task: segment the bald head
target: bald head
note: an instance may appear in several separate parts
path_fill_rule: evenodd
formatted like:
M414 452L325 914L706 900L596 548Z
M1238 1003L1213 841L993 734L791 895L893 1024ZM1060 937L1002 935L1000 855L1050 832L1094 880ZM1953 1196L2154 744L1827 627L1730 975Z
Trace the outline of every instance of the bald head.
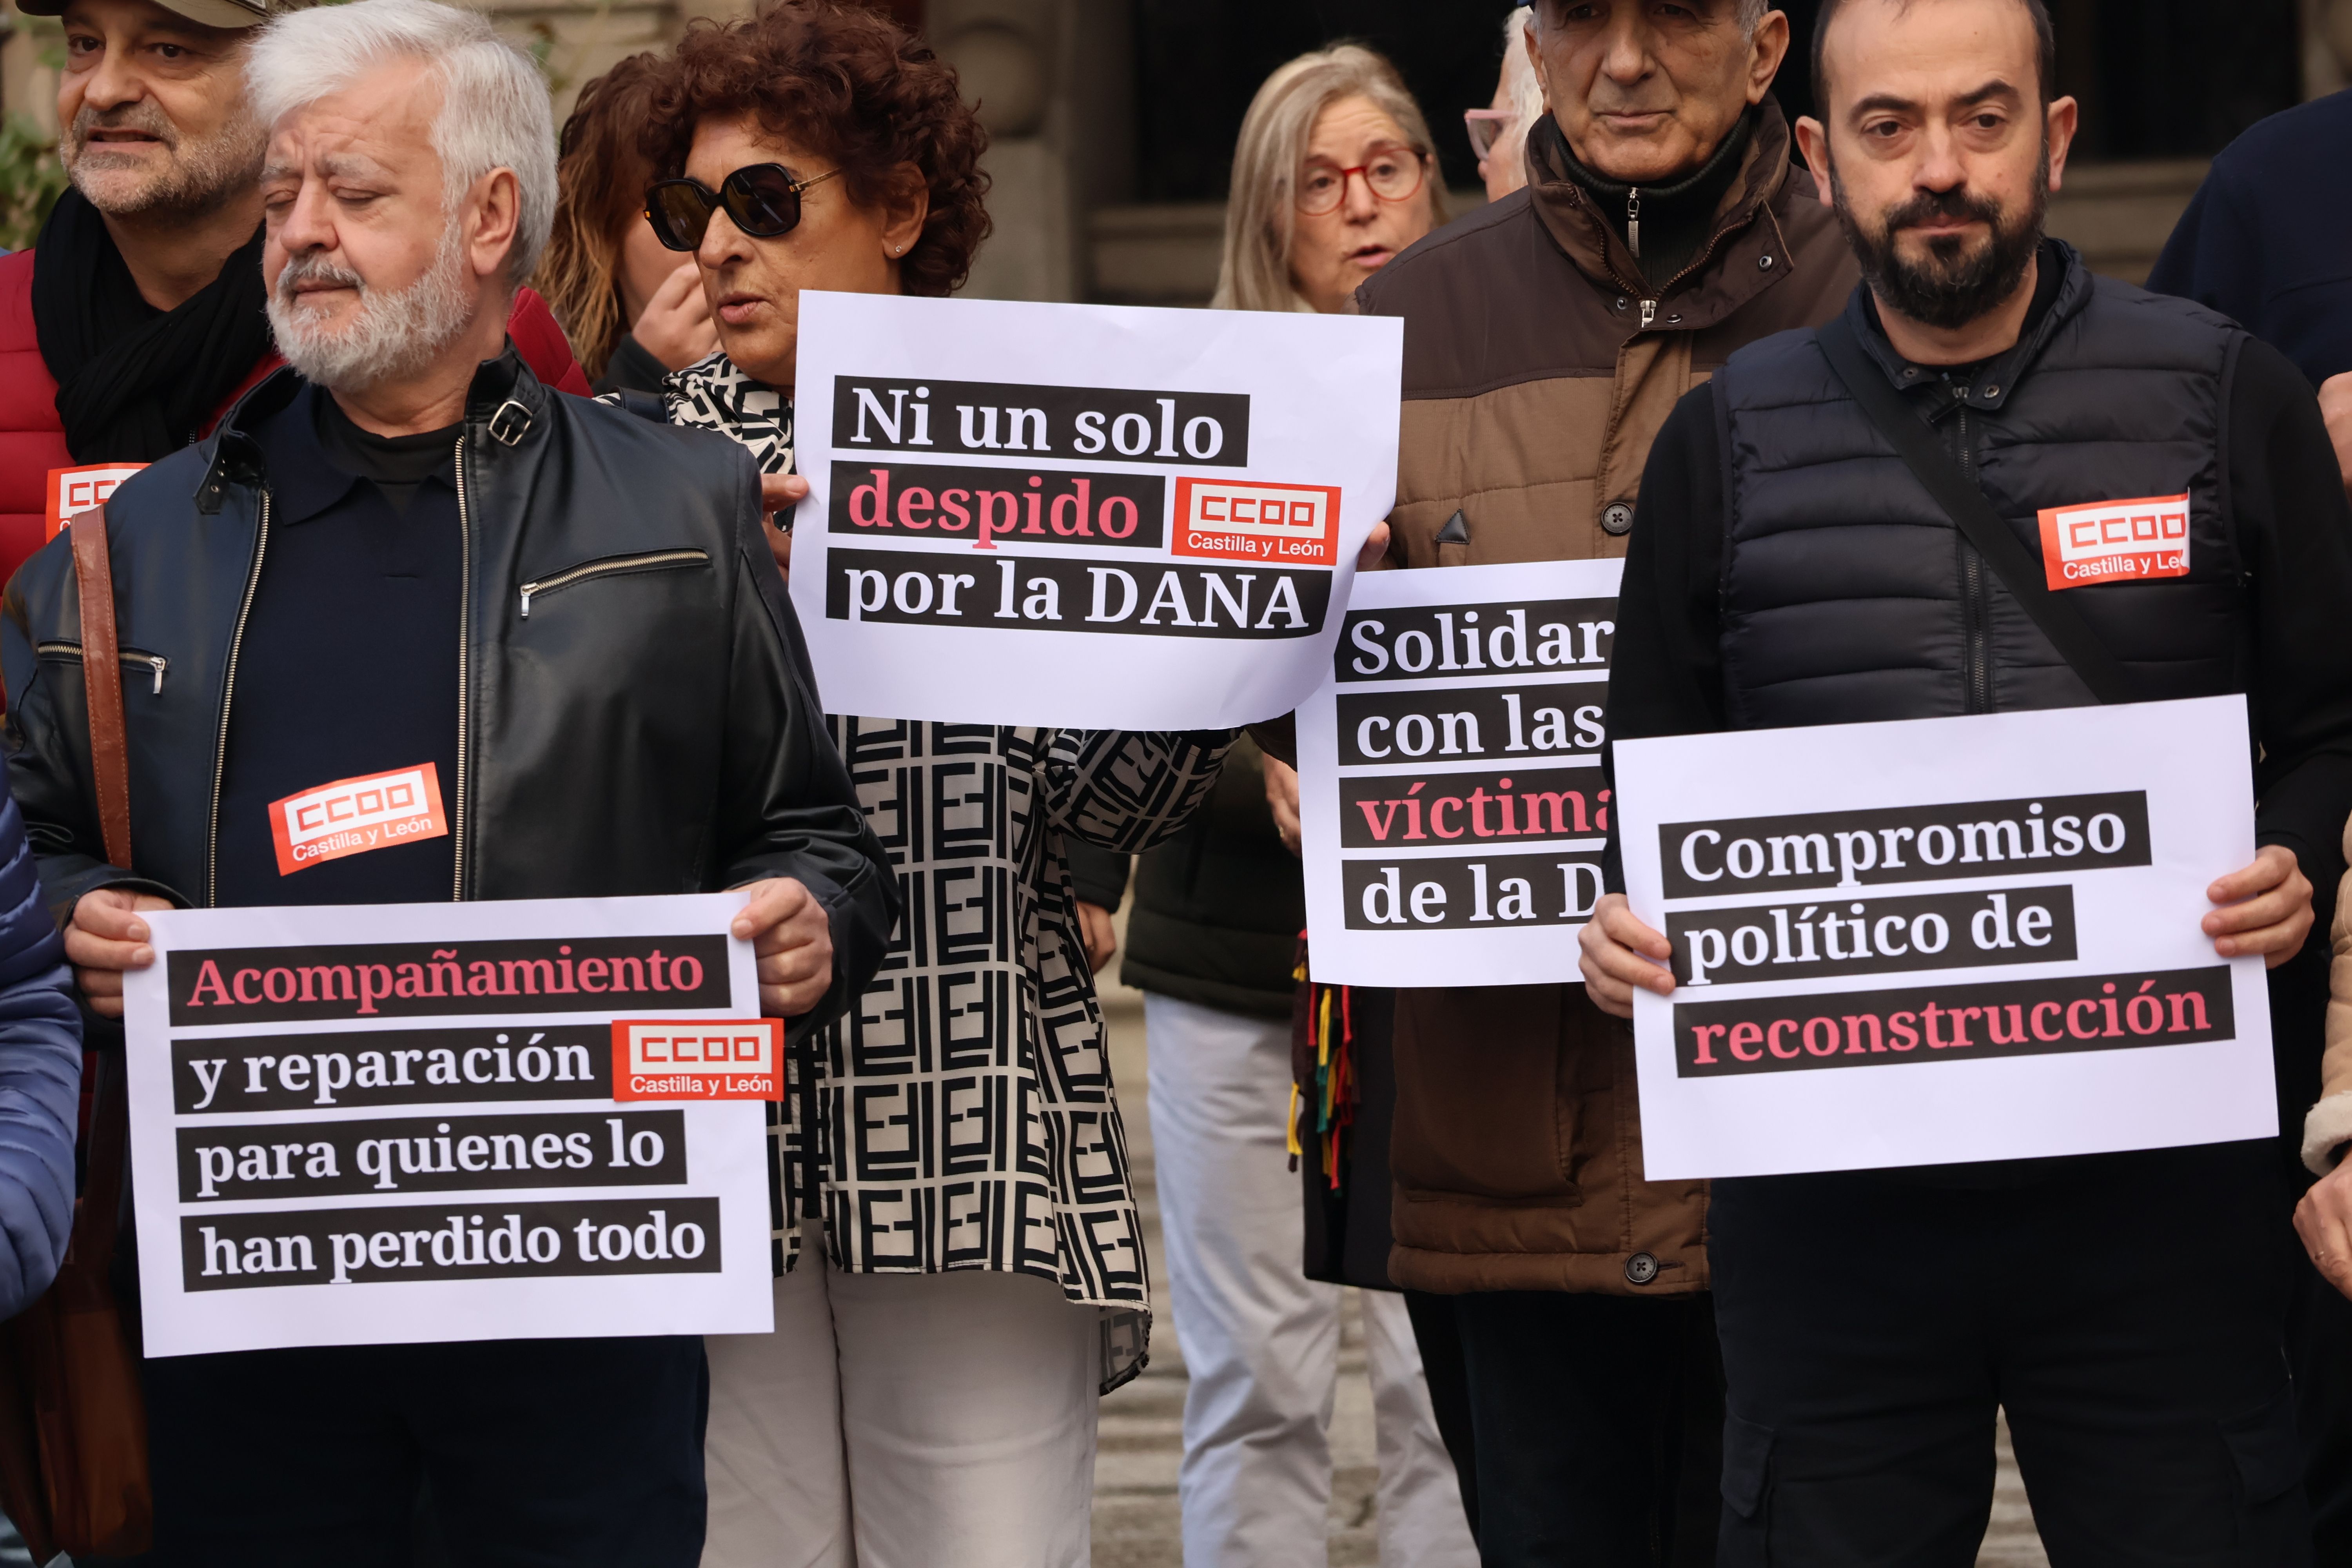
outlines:
M2039 92L2044 105L2054 97L2055 69L2055 43L2053 28L2044 0L1822 0L1811 41L1811 68L1815 97L1826 110L1832 100L1826 65L1831 31L1844 13L1878 5L1904 14L1921 5L1958 5L2009 8L2022 12L2033 30Z

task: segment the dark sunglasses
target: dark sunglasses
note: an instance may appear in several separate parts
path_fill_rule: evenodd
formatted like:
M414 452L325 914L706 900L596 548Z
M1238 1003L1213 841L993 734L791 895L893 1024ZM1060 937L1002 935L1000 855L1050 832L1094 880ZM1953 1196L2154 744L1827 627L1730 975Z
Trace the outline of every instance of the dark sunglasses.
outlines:
M797 180L782 164L769 163L738 168L725 179L717 193L691 178L664 179L648 187L645 215L661 244L674 251L692 252L699 248L712 215L723 207L735 226L749 237L772 238L792 231L802 220L802 193L841 174L839 167L806 180Z

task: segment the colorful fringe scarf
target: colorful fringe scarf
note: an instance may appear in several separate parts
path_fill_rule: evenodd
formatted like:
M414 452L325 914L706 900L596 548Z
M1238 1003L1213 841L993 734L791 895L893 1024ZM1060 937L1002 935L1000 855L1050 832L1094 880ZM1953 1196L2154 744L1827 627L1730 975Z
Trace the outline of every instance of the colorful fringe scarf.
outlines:
M1336 1194L1343 1189L1343 1139L1353 1122L1359 1093L1349 987L1310 985L1307 1026L1315 1061L1313 1083L1315 1131L1319 1142L1320 1166L1329 1188ZM1300 1137L1299 1103L1304 1087L1295 1081L1291 1093L1288 1146L1294 1167L1305 1152ZM1293 977L1304 984L1308 983L1303 958Z

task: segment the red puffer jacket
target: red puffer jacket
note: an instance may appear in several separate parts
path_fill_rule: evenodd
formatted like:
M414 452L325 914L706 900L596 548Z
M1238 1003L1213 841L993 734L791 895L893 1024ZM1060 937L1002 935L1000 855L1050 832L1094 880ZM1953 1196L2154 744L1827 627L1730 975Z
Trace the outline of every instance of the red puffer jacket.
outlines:
M57 385L39 352L31 302L35 252L28 249L0 257L0 584L46 542L48 472L73 465L55 404ZM540 296L527 287L519 292L508 328L520 353L543 384L584 397L591 390L562 330ZM214 417L282 362L274 352L265 356Z

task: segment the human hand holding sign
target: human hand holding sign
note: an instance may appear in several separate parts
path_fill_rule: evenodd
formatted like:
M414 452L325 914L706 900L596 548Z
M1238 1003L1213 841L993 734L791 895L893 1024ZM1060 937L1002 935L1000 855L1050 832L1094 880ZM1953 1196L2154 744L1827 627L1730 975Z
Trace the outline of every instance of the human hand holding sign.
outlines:
M2284 963L2301 949L2313 923L2312 889L2291 851L2278 845L2263 847L2253 863L2212 882L2207 895L2218 907L2200 922L2220 957L2261 955L2270 968ZM1674 952L1666 937L1633 915L1623 894L1605 894L1580 934L1580 963L1591 999L1604 1012L1630 1019L1635 986L1666 996L1675 990L1675 977L1667 966ZM2352 1193L2347 1193L2347 1214L2352 1214Z
M1591 999L1604 1012L1622 1018L1632 1018L1633 990L1637 985L1665 996L1676 987L1672 973L1664 966L1672 957L1672 947L1665 937L1633 916L1625 895L1609 892L1601 898L1589 922L1580 931L1580 963Z
M2313 889L2290 849L2276 845L2262 847L2252 865L2216 880L2208 889L2209 899L2219 907L2201 921L2203 931L2215 938L2215 952L2224 958L2260 954L2271 969L2279 966L2301 950L2314 922Z
M753 942L763 1015L790 1018L810 1012L831 987L834 962L829 919L820 903L802 882L793 879L770 879L750 884L751 900L733 921L732 935Z
M173 908L168 900L122 888L100 888L84 895L76 904L73 921L64 936L65 949L77 983L93 1012L109 1018L123 1017L123 975L126 971L149 967L155 959L148 923L138 917L145 912Z

